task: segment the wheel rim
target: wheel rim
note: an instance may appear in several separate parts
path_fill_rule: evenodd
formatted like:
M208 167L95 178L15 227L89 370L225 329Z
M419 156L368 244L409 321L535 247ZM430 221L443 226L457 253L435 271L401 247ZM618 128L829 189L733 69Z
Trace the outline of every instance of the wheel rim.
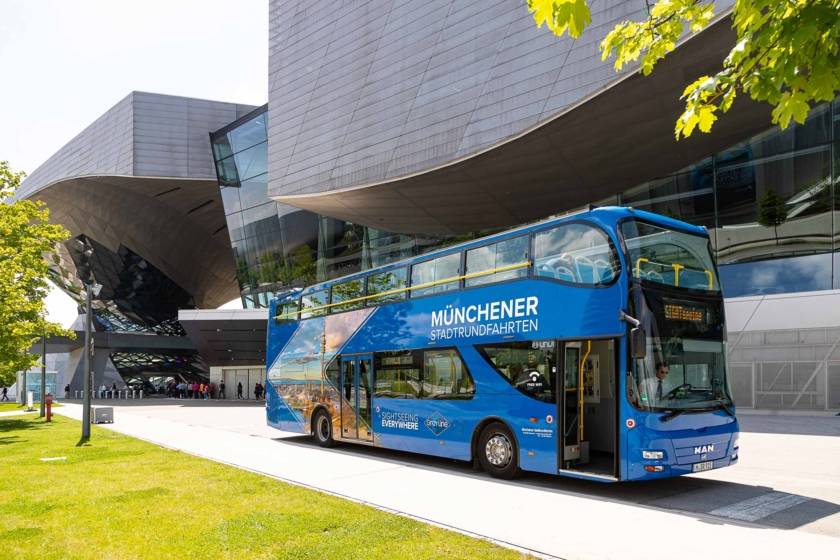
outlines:
M318 424L318 434L321 441L327 441L329 437L330 433L330 429L328 420L326 416L322 415L319 419Z
M507 466L511 461L513 456L511 443L505 435L501 434L494 434L487 442L485 448L486 457L489 463L496 467L503 468Z

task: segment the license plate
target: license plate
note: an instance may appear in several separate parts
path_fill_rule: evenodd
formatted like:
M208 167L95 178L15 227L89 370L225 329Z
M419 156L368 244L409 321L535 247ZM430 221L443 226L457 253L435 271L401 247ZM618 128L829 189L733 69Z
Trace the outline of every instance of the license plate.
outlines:
M711 470L714 468L714 461L708 461L706 462L702 462L693 464L692 468L692 472L701 472Z

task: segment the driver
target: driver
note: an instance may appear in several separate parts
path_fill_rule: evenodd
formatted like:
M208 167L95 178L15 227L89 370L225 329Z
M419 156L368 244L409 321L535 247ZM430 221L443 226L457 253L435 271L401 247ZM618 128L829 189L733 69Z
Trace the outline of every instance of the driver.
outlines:
M639 391L641 395L646 395L649 403L661 401L670 392L670 387L667 381L669 373L669 367L667 363L661 361L656 363L656 371L654 377L646 377L640 385Z

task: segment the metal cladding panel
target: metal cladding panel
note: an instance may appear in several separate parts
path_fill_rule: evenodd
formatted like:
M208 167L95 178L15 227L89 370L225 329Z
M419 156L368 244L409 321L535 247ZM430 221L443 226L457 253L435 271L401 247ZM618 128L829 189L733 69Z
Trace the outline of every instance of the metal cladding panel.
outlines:
M232 256L208 135L253 110L251 106L134 91L101 116L31 174L15 196L44 201L50 207L52 220L65 226L73 237L84 235L114 253L124 247L144 259L192 297L198 306L217 306L235 298L238 293ZM62 263L73 271L66 249L61 249ZM78 287L79 280L68 276L64 289Z
M390 0L333 3L317 2L304 4L288 0L270 0L269 113L269 196L310 194L372 184L432 169L477 153L537 125L619 78L609 62L601 62L598 44L609 29L620 21L643 17L647 6L644 0L591 2L592 24L579 39L557 38L545 29L538 29L521 0L470 1L432 0L421 2ZM717 3L719 10L732 3L726 0Z
M87 176L114 176L159 177L216 179L209 142L209 132L219 129L255 108L251 106L143 92L132 92L107 111L59 150L26 178L17 197L27 198L42 188L62 180Z
M98 174L131 175L133 171L133 94L129 94L92 123L28 176L17 193L17 197L25 199L42 187L64 178Z

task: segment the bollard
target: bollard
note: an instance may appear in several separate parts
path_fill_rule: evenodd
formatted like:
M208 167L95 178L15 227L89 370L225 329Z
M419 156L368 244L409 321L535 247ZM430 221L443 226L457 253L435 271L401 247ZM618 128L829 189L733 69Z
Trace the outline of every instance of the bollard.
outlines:
M141 401L143 398L143 391L142 388L139 392L140 396Z
M47 393L45 397L46 415L46 422L51 422L51 410L53 402L53 396L51 393Z

